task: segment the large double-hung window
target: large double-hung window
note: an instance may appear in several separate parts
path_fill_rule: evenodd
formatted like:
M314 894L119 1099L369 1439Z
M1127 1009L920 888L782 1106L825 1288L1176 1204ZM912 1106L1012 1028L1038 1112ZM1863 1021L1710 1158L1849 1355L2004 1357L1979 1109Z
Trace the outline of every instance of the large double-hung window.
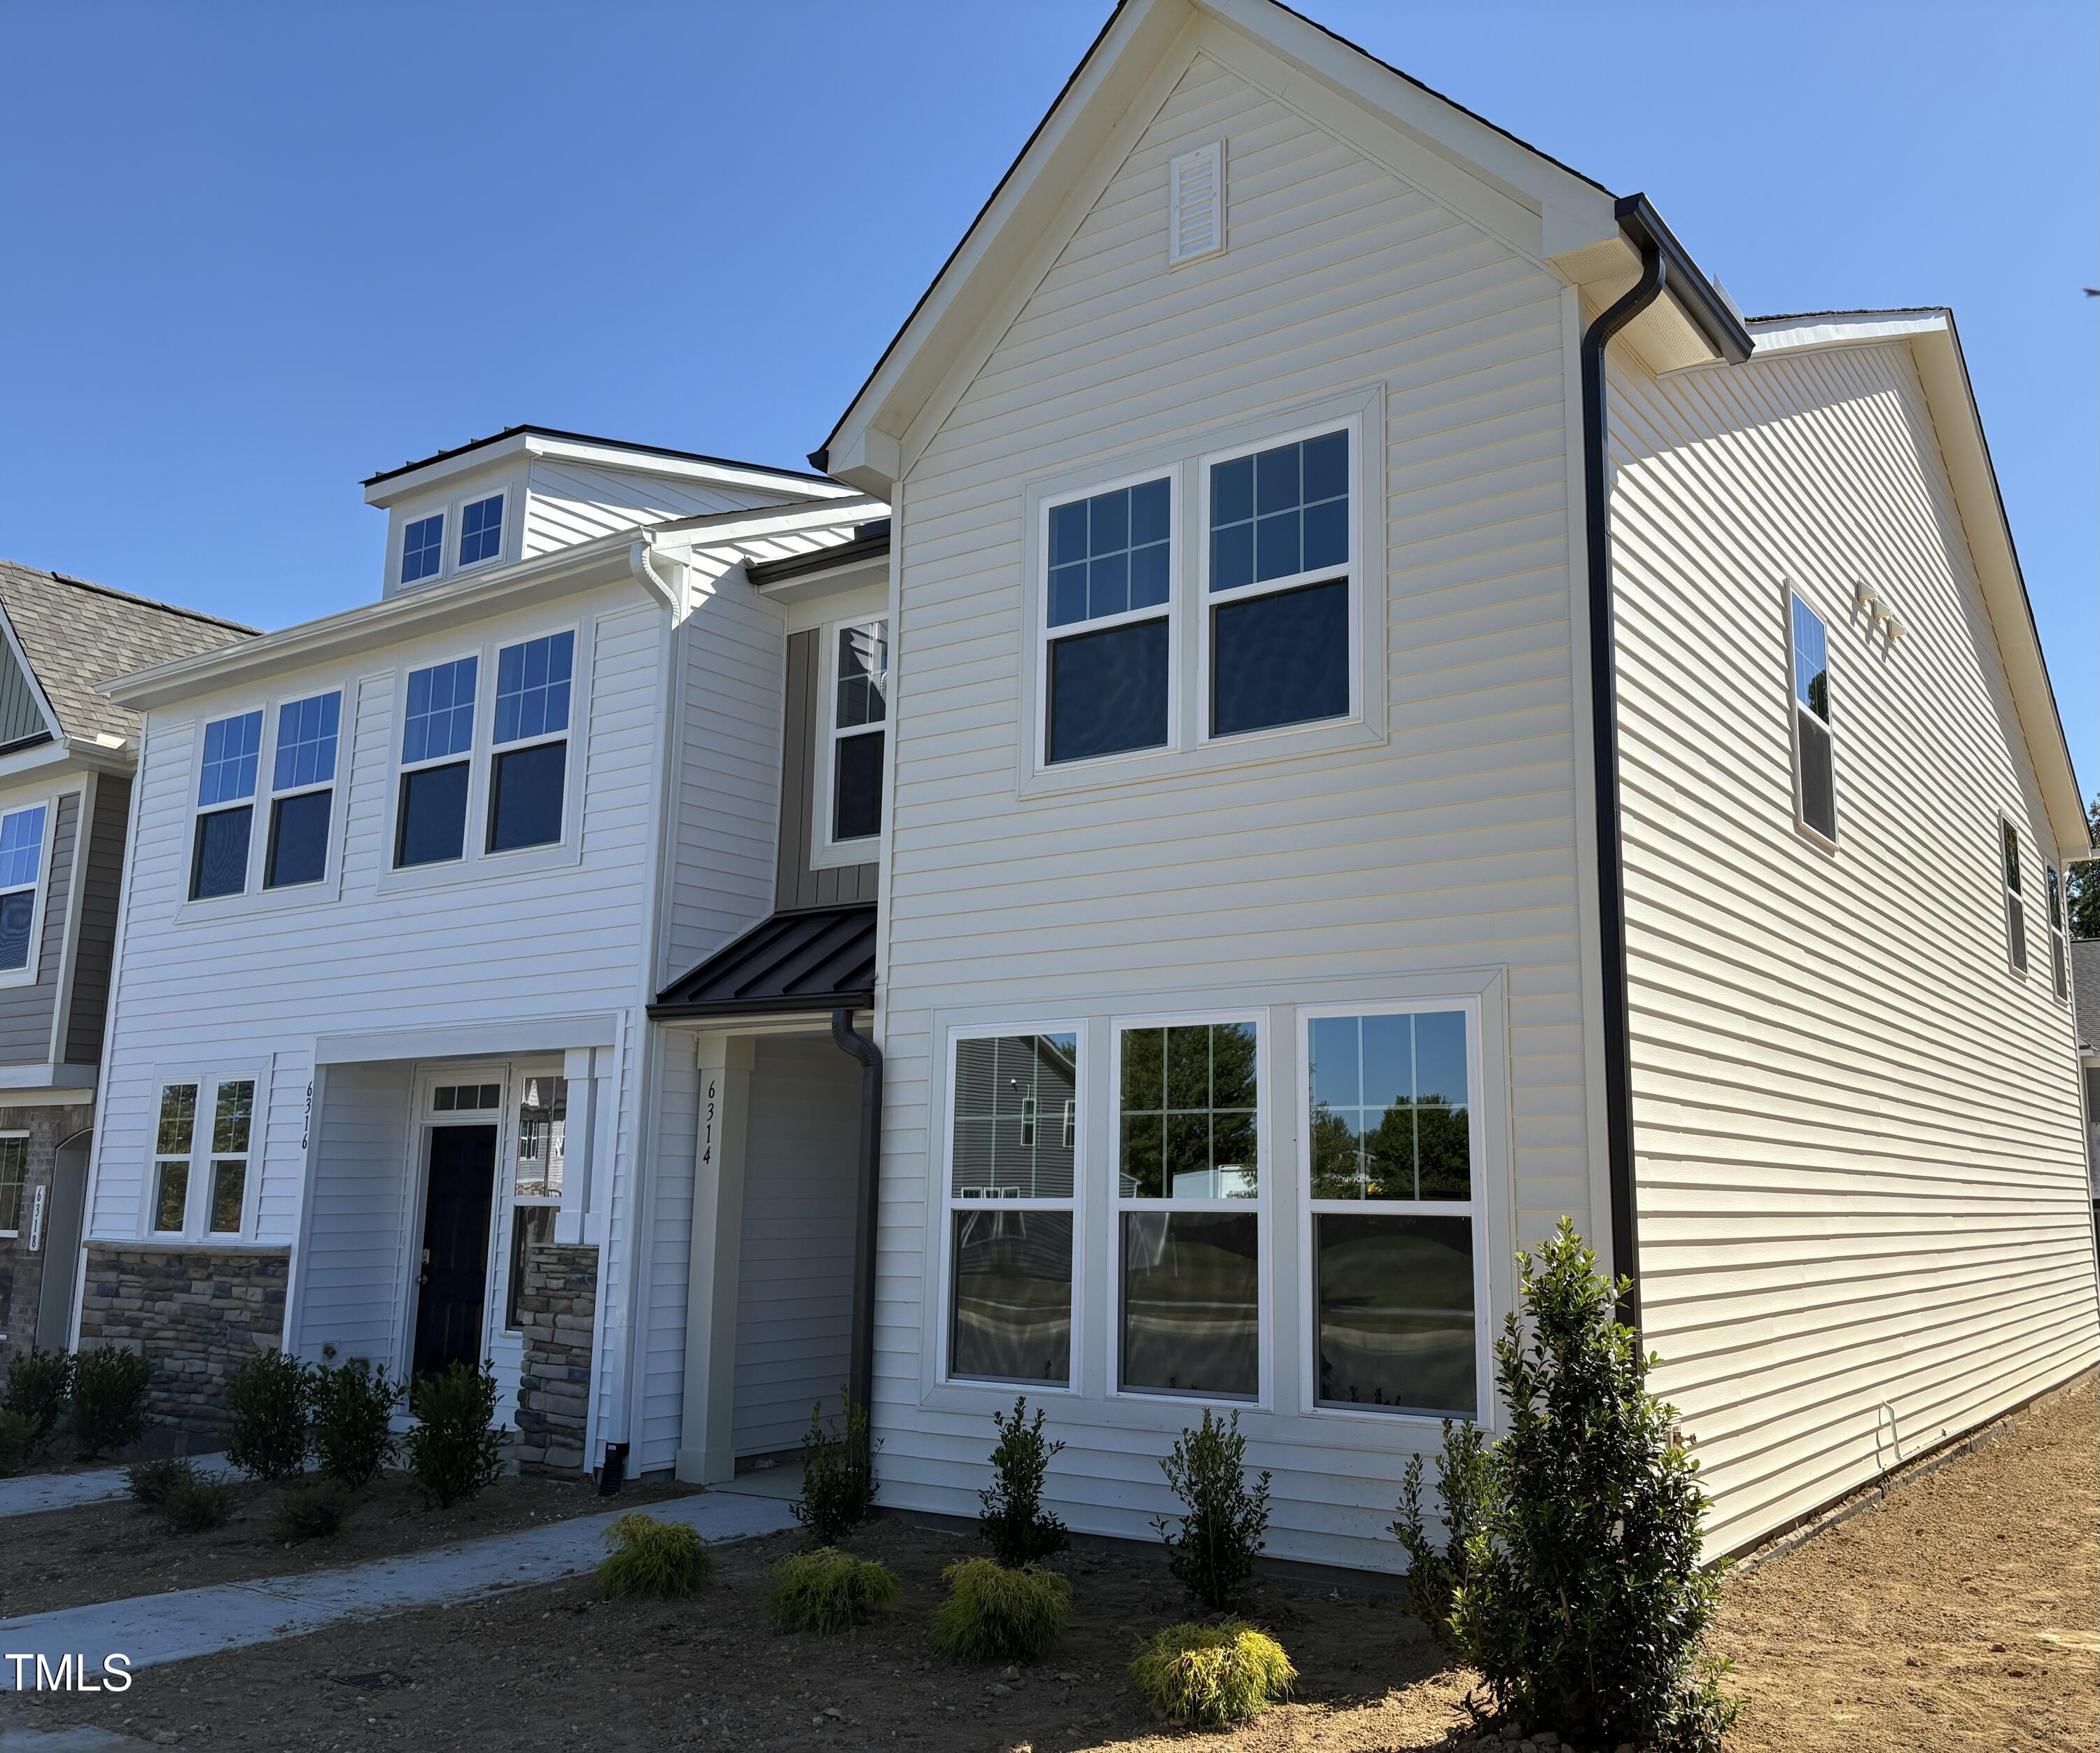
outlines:
M1173 487L1171 478L1162 476L1049 506L1043 636L1044 762L1048 765L1102 757L1167 746L1171 735Z
M831 753L827 769L830 793L828 837L832 845L874 838L880 836L889 671L886 620L850 623L836 628L828 740Z
M576 634L566 630L504 647L498 652L488 850L499 852L557 842L562 838Z
M340 729L341 693L333 691L285 703L279 709L272 773L271 808L263 884L271 889L317 882L325 876Z
M240 894L245 890L264 713L257 710L208 723L205 728L197 795L190 894L194 900Z
M1827 630L1824 620L1798 595L1789 594L1789 639L1792 668L1797 807L1800 824L1817 837L1834 846L1838 837L1835 806L1834 746Z
M479 658L470 656L409 672L407 682L395 859L397 868L454 861L463 855L479 676Z

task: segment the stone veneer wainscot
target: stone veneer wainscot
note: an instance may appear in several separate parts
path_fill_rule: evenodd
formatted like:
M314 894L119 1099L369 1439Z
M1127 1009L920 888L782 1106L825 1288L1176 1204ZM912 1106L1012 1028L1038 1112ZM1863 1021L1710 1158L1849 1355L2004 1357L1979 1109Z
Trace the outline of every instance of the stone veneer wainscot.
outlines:
M517 1402L518 1459L521 1472L567 1477L584 1474L598 1275L598 1250L593 1246L546 1243L527 1246L518 1305L524 1348Z

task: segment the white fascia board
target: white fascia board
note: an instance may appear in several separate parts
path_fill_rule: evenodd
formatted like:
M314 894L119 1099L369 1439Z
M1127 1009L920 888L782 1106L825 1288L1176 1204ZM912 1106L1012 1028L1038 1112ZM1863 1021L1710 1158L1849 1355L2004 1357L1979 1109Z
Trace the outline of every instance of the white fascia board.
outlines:
M413 590L347 612L292 626L241 643L171 660L100 683L98 691L132 710L143 712L183 697L276 671L380 648L399 641L478 620L496 613L624 581L648 586L636 563L636 550L653 545L645 536L624 532L430 589Z
M723 547L776 534L818 530L834 527L851 530L853 526L890 515L886 501L855 493L847 499L820 505L714 513L653 526L651 532L660 547L689 546L695 549Z
M1917 310L1818 314L1772 319L1745 318L1745 326L1756 339L1758 353L1817 347L1868 344L1947 329L1950 321L1945 308L1925 308Z
M42 784L91 771L129 774L136 765L137 739L126 737L109 744L90 739L74 740L60 738L22 748L0 757L0 788L20 779L33 778Z
M810 499L836 498L854 491L836 483L763 467L680 457L617 445L558 438L527 431L375 482L364 489L366 503L382 508L461 475L493 470L518 457L548 457L615 469L629 473L793 495Z

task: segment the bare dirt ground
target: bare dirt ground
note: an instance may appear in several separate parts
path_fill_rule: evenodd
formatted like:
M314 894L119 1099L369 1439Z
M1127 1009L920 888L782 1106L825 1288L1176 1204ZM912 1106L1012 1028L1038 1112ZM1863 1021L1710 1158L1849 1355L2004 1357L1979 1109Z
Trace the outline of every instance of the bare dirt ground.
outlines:
M1276 1631L1302 1670L1297 1698L1243 1729L1212 1736L1162 1729L1132 1697L1123 1669L1138 1637L1188 1613L1164 1567L1147 1552L1074 1553L1074 1629L1061 1654L1008 1684L996 1672L932 1660L924 1640L942 1565L970 1547L954 1537L889 1519L854 1543L898 1569L907 1592L899 1611L851 1637L826 1640L771 1634L760 1613L765 1567L796 1543L788 1535L721 1552L713 1582L690 1601L652 1605L595 1602L585 1580L329 1631L285 1644L146 1672L121 1697L25 1698L21 1718L40 1727L89 1720L161 1743L232 1749L352 1748L400 1740L477 1753L585 1742L605 1749L911 1749L915 1753L1410 1753L1449 1745L1469 1676L1450 1669L1391 1597L1268 1583L1250 1614ZM2023 1415L2008 1433L1891 1494L1884 1503L1730 1583L1717 1650L1736 1658L1746 1708L1731 1753L1943 1753L2091 1748L2100 1744L2099 1405L2090 1379Z
M0 1618L143 1595L320 1570L504 1532L553 1520L681 1495L686 1488L665 1486L632 1490L616 1500L598 1499L589 1486L509 1477L471 1501L443 1511L425 1509L418 1487L406 1476L390 1474L358 1495L350 1518L338 1536L286 1546L272 1528L283 1486L244 1481L233 1485L236 1506L231 1521L219 1529L194 1534L177 1534L129 1499L0 1520Z

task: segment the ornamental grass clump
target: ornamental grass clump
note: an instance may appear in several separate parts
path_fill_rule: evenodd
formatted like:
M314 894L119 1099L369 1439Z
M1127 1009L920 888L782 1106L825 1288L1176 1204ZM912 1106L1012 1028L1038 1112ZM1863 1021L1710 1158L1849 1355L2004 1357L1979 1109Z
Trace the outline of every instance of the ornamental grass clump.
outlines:
M874 1449L867 1410L854 1405L842 1389L842 1415L836 1431L827 1424L820 1402L813 1406L812 1424L802 1442L803 1490L790 1508L818 1547L832 1547L867 1520L873 1508L876 1486L873 1465Z
M148 1424L147 1402L153 1371L152 1362L142 1353L108 1343L75 1356L68 1398L72 1431L82 1459L89 1459L138 1442Z
M1042 1561L1065 1549L1068 1533L1057 1517L1043 1508L1042 1499L1048 1463L1065 1446L1044 1437L1045 1414L1039 1407L1029 1421L1024 1397L1021 1397L1009 1417L995 1411L991 1415L999 1437L990 1455L995 1482L981 1494L979 1533L999 1565L1015 1570Z
M930 1628L931 1642L938 1653L956 1662L1035 1661L1050 1654L1061 1639L1069 1614L1072 1585L1066 1578L1034 1564L1011 1568L982 1557L952 1564L942 1573L950 1596L935 1612Z
M274 1348L247 1358L232 1371L227 1383L225 1402L228 1425L226 1452L229 1463L256 1479L280 1480L295 1477L303 1470L308 1446L313 1371L304 1362Z
M699 1589L712 1570L712 1557L695 1528L687 1524L667 1522L638 1511L618 1517L607 1529L604 1539L611 1551L596 1572L596 1591L602 1598L669 1599L690 1595Z
M33 1455L50 1439L66 1409L72 1387L74 1359L63 1350L33 1349L17 1358L9 1371L4 1394L0 1394L0 1415L20 1421L15 1428L25 1435Z
M1234 1410L1229 1422L1217 1421L1206 1407L1198 1429L1185 1431L1161 1467L1186 1512L1175 1521L1155 1517L1154 1523L1167 1547L1171 1572L1198 1603L1212 1614L1228 1611L1238 1605L1253 1575L1255 1560L1265 1542L1271 1475L1265 1470L1250 1485L1244 1464L1245 1439L1238 1433L1238 1414Z
M1145 1701L1178 1724L1202 1729L1223 1729L1244 1723L1288 1695L1298 1673L1281 1645L1267 1634L1239 1622L1220 1624L1180 1624L1164 1628L1141 1645L1129 1669L1132 1680Z
M1509 1433L1490 1446L1454 1428L1440 1471L1457 1499L1445 1504L1460 1549L1434 1560L1417 1605L1458 1658L1481 1672L1493 1711L1509 1723L1548 1722L1580 1745L1628 1743L1668 1753L1716 1753L1740 1707L1720 1689L1728 1664L1705 1657L1704 1637L1718 1608L1718 1579L1700 1568L1702 1495L1696 1463L1671 1436L1674 1411L1648 1393L1645 1378L1654 1362L1615 1314L1616 1299L1630 1287L1600 1276L1595 1257L1565 1220L1536 1255L1520 1255L1521 1314L1511 1313L1495 1349L1499 1398L1509 1411ZM1396 1530L1411 1556L1428 1559L1434 1543L1423 1521L1418 1472L1403 1498Z
M403 1385L382 1367L375 1367L363 1358L352 1358L338 1366L320 1367L314 1372L311 1396L311 1446L323 1472L354 1491L365 1488L392 1459L399 1441L391 1428L391 1418L404 1394Z
M478 1495L501 1476L506 1429L493 1423L498 1392L492 1367L484 1362L477 1371L456 1361L443 1373L418 1377L410 1389L410 1410L418 1422L404 1439L410 1469L421 1487L427 1504L443 1509Z
M333 1537L340 1533L352 1508L352 1494L341 1481L327 1477L290 1486L280 1500L273 1521L277 1539L288 1543Z
M885 1565L827 1547L789 1557L774 1565L765 1605L777 1629L831 1634L849 1631L878 1611L893 1608L902 1596L902 1585L897 1575Z

